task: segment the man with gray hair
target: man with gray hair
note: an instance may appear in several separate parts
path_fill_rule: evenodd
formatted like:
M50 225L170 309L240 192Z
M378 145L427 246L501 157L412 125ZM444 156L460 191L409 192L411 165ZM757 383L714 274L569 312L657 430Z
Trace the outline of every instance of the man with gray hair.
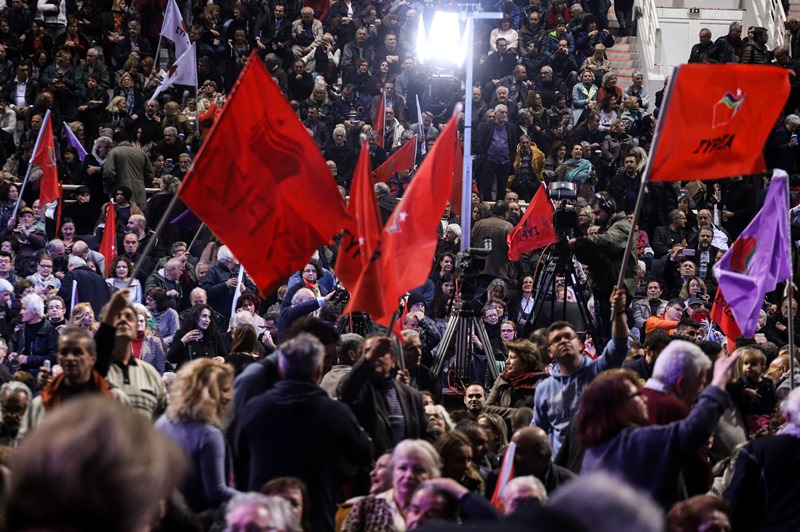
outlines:
M504 514L508 515L520 508L531 503L536 504L546 504L548 496L547 490L541 480L532 475L526 475L511 479L502 491L503 510Z
M184 302L184 290L180 281L185 267L185 261L178 258L170 258L163 267L149 276L145 285L145 294L154 288L163 288L170 299L170 306L179 312L186 309Z
M217 312L224 317L224 323L227 324L231 316L231 309L234 298L245 292L258 293L256 286L247 274L243 276L242 286L237 289L237 284L240 263L227 246L221 246L218 251L217 264L209 270L200 282L200 287L206 291L209 305Z
M47 359L52 364L56 364L56 357L58 338L58 334L45 317L44 303L41 297L35 294L30 294L22 298L20 314L20 320L9 343L10 352L8 356L11 363L11 371L21 369L30 373L36 378L39 369Z
M307 333L302 333L281 345L278 354L278 366L282 380L265 393L252 399L243 409L234 445L241 460L249 463L248 485L250 490L258 490L267 480L282 476L294 476L305 482L309 489L309 497L313 513L313 530L333 530L336 505L333 495L341 484L341 458L356 466L368 466L372 457L369 439L347 406L331 399L319 385L323 372L324 347L317 338Z
M245 530L280 530L284 532L303 532L295 512L290 503L285 499L276 495L269 496L258 493L252 492L236 494L228 502L226 508L226 530L234 531Z
M102 308L110 300L110 288L102 276L90 268L83 259L75 255L71 255L68 262L68 271L63 280L58 295L69 304L71 310L73 298L73 280L76 284L77 290L76 302L88 302L92 306L95 316L99 316Z
M516 127L509 122L509 109L507 105L499 104L495 108L495 116L494 121L481 123L478 127L474 141L475 148L474 152L478 159L477 181L480 188L481 196L484 200L489 201L493 196L495 200L501 200L505 194L509 175L513 173L512 163L516 155L517 139ZM492 196L492 190L496 183L496 194ZM500 87L506 91L505 87Z
M32 394L30 389L23 383L16 381L4 382L0 390L0 411L2 411L2 416L0 419L0 445L8 447L18 447L23 435L20 430L25 414L32 399ZM5 341L2 341L2 345L5 346Z
M640 391L642 396L647 399L648 425L664 425L685 419L705 386L707 373L713 364L706 354L696 345L690 342L681 340L673 340L660 352L653 368L652 376ZM711 486L711 470L705 452L701 451L690 459L684 470L684 481L689 494L694 495L705 493Z

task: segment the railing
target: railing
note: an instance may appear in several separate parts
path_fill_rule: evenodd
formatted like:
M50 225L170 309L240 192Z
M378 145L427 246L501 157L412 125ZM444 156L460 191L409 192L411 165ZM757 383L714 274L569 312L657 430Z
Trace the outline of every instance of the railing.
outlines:
M786 19L786 14L780 0L750 0L745 3L746 14L744 28L751 26L759 26L767 28L769 33L769 44L771 48L784 45L784 23Z
M642 68L647 72L648 78L659 77L663 78L662 53L662 43L661 30L658 19L658 15L655 0L635 0L635 8L637 15L637 35L638 47L640 51L642 60Z

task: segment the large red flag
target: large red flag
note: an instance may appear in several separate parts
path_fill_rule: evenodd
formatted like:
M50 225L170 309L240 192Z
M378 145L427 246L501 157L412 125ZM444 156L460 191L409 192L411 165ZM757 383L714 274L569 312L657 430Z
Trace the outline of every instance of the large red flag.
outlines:
M663 112L658 143L653 156L650 181L682 181L712 179L759 172L765 169L762 148L789 96L790 86L787 70L771 66L735 64L684 64L676 69L668 102Z
M735 340L742 335L739 326L734 318L732 309L726 300L720 288L718 288L712 307L709 318L718 324L723 333L726 335L730 352L732 353L735 348Z
M459 137L456 143L454 156L453 173L453 182L450 196L451 210L460 216L462 215L461 208L462 204L463 170L463 152L462 145L463 137Z
M423 284L429 275L438 239L436 229L441 219L441 215L451 191L458 115L454 115L418 170L381 234L380 248L376 251L354 290L345 312L360 310L370 313L372 320L387 326L398 305L399 299L404 293Z
M104 229L99 251L104 256L105 260L106 277L110 276L111 261L116 255L117 240L116 227L116 219L115 206L113 202L107 203L107 209Z
M416 144L417 138L416 136L407 141L400 147L382 164L375 170L375 179L372 183L385 182L395 173L412 169L415 162Z
M336 276L348 290L354 290L363 271L367 267L370 258L378 245L383 224L378 209L372 184L369 151L365 143L362 147L352 183L349 207L349 211L354 221L345 229L336 263Z
M43 172L40 183L40 206L44 210L46 218L57 219L58 205L61 199L61 185L58 176L55 148L50 111L48 110L44 118L36 143L32 159L32 163L40 167Z
M383 148L384 146L385 122L385 94L381 94L374 118L372 124L372 130L379 134L377 142L377 145Z
M544 247L556 241L556 236L553 227L553 218L554 208L547 196L546 186L541 185L518 225L507 235L508 255L509 260L516 261L520 259L520 254Z
M254 51L178 192L182 200L234 253L264 293L271 292L302 266L320 246L329 242L333 235L348 224L351 218L320 152Z

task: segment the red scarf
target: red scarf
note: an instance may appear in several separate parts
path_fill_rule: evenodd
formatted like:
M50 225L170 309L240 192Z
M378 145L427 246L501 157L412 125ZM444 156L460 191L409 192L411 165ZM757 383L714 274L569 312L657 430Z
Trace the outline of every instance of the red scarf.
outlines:
M144 336L144 332L139 332L136 339L132 343L132 350L133 356L137 359L141 359L141 351L143 343Z
M511 388L534 389L537 382L548 376L543 372L528 372L518 375L510 375L509 370L505 370L501 377L513 387Z

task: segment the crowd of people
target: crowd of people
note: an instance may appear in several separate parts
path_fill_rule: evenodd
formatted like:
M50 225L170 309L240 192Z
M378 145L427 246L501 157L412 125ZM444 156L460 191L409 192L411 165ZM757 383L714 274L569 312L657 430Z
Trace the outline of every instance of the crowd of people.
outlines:
M417 135L418 162L424 159L465 90L460 79L416 62L418 21L430 22L437 3L323 1L178 2L190 40L197 45L198 92L175 85L152 102L164 56L175 58L171 42L160 40L165 2L13 0L0 10L0 468L1 530L182 530L397 531L420 529L659 531L800 529L795 477L800 471L800 372L790 372L789 319L800 332L797 307L782 287L767 296L754 338L725 338L710 316L717 285L713 267L761 207L769 175L738 176L711 182L649 183L640 219L632 217L664 93L649 94L643 73L635 72L624 89L607 53L636 29L632 0L616 0L613 28L606 1L484 0L478 9L502 12L502 20L476 23L475 84L471 89L474 169L471 242L493 244L484 260L462 269L460 217L448 202L437 229L439 240L429 279L407 295L396 338L362 316L341 316L348 297L336 279L337 241L321 248L273 294L261 294L230 249L207 230L173 223L154 233L250 54L256 52L321 151L344 196L348 193L360 149L367 149L374 169ZM733 23L725 36L702 29L689 62L770 64L789 71L793 91L763 151L769 168L798 169L800 38L770 50L764 29ZM576 197L559 203L577 219L574 227L559 228L559 245L509 260L507 239L538 190L555 182L573 183ZM29 162L48 110L55 138L59 179L75 190L65 196L60 221L48 219L38 199L42 168ZM395 173L374 190L384 224L414 176L414 170ZM452 325L461 308L473 308L482 326L466 336L454 335L470 357L466 367L452 356ZM566 265L547 286L543 274L555 259ZM386 112L384 131L371 130L382 98ZM117 246L111 257L98 252L109 232ZM586 320L552 310L586 308ZM800 22L789 17L785 29L797 38ZM635 250L624 247L631 230L637 235ZM625 254L631 259L616 287Z

